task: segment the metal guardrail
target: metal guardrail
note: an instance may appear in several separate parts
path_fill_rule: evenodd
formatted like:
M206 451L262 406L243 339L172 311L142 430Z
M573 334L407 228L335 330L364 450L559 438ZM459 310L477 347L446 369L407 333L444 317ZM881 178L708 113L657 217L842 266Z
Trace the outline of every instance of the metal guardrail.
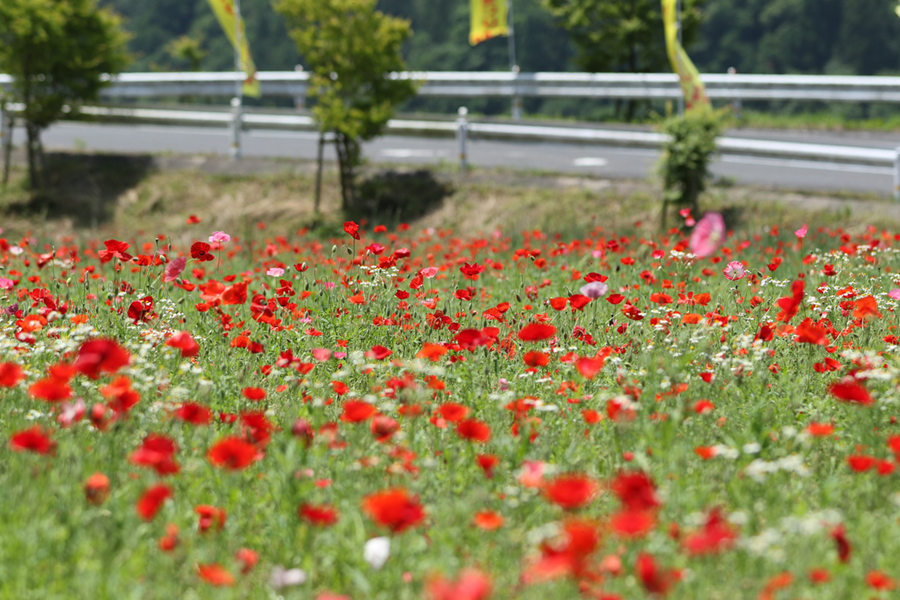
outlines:
M677 100L681 92L675 74L585 73L437 72L403 72L389 74L391 78L412 80L419 83L419 95L429 97L471 98L476 97L550 97ZM711 99L728 100L773 100L900 103L900 77L780 75L703 74L702 78ZM104 99L113 100L191 96L230 98L234 93L236 74L232 72L188 72L184 73L126 73L107 78L112 84L101 92ZM304 97L308 87L309 73L292 71L257 73L263 96ZM0 87L10 85L11 77L0 74Z
M469 122L464 113L456 121L393 119L388 123L387 132L402 135L448 137L458 136L463 128L468 138L478 139L568 143L658 149L668 138L662 133L577 127L549 126ZM838 163L887 167L894 166L898 158L898 150L845 146L771 141L730 137L720 137L717 143L720 153L731 155L822 161ZM120 123L150 123L166 125L206 125L226 127L232 124L232 113L221 111L175 110L143 108L83 107L81 112L98 121ZM304 115L245 113L242 117L244 129L268 129L310 131L316 130L315 122L311 117Z
M469 122L464 109L460 109L459 118L454 121L402 119L392 119L387 126L387 133L414 136L457 137L461 168L468 167L467 144L469 139L570 143L616 147L632 147L658 149L668 138L662 133L593 128ZM222 127L233 127L237 124L239 129L262 129L312 131L317 129L314 120L307 115L243 113L212 108L205 110L176 110L166 109L92 106L80 108L80 113L98 122L173 125L192 125ZM722 137L717 140L718 152L728 155L818 161L842 164L892 167L894 172L894 197L900 202L900 148L894 150L847 146L772 141L730 137ZM7 110L22 110L21 106L7 105Z

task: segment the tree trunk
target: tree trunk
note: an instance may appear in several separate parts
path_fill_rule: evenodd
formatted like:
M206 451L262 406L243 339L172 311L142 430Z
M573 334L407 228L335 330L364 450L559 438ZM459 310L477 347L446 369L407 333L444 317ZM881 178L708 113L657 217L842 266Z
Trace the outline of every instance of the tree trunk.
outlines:
M40 129L33 122L26 122L27 140L27 153L29 173L29 182L32 190L37 190L40 186L39 166L38 161Z
M324 157L325 135L324 131L320 131L318 144L317 165L317 169L315 183L314 212L317 216L320 212L321 193L322 183L322 177Z
M359 162L360 150L359 144L357 140L342 133L337 132L335 135L335 144L338 155L342 198L342 210L348 211L354 207L356 200L355 169Z
M2 125L6 128L6 136L4 139L4 145L3 150L4 154L3 161L4 165L3 170L3 185L6 186L8 184L10 168L11 155L13 139L12 138L15 125L15 119L11 113L6 116L7 122Z

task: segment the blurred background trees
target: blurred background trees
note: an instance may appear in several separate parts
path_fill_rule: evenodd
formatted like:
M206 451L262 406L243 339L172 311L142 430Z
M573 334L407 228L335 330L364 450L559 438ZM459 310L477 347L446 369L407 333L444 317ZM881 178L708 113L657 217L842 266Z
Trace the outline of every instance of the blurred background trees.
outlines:
M98 9L95 0L1 0L0 5L0 71L13 76L13 84L6 94L6 99L25 105L18 118L25 122L28 137L27 148L31 188L39 188L42 180L43 151L40 140L41 131L62 116L65 111L76 112L82 103L96 99L104 83L100 75L119 73L128 63L125 47L128 39L120 24L119 18L110 9Z

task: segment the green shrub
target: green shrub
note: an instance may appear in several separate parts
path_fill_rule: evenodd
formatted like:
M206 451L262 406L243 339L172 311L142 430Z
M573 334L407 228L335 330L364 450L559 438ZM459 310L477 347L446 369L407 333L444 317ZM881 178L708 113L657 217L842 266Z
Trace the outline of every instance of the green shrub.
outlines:
M705 190L710 177L709 164L716 150L716 140L722 129L722 114L709 110L695 110L682 117L672 117L662 123L660 130L670 137L664 144L660 170L664 186L664 199L662 213L662 222L665 227L667 209L671 203L681 208L690 207L696 215L699 211L698 200L700 194Z

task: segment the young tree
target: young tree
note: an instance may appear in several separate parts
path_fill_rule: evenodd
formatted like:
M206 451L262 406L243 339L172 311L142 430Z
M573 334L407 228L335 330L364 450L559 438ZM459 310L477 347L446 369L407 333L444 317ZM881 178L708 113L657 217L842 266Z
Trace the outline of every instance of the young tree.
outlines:
M128 38L120 28L119 18L110 11L98 8L95 0L1 0L0 5L0 71L12 75L13 83L7 94L8 99L25 105L21 117L26 123L30 181L32 188L40 186L42 163L41 131L62 116L65 111L76 112L81 103L96 99L105 82L101 75L118 73L128 63L124 49Z
M545 6L559 21L562 27L569 31L579 51L576 61L581 69L588 72L627 72L632 73L669 72L669 66L666 48L660 0L542 0ZM683 44L686 48L697 36L701 19L700 9L707 0L682 0L682 22ZM628 103L628 112L626 116L630 121L634 108L634 101Z
M333 132L339 161L343 209L348 210L355 206L357 194L355 176L356 169L361 163L361 142L378 136L393 115L395 107L415 95L415 87L412 81L389 78L390 72L406 70L400 51L402 44L412 34L408 21L387 16L374 8L377 0L276 0L275 8L286 17L291 34L311 71L309 94L316 102L313 112L319 124L320 132Z

